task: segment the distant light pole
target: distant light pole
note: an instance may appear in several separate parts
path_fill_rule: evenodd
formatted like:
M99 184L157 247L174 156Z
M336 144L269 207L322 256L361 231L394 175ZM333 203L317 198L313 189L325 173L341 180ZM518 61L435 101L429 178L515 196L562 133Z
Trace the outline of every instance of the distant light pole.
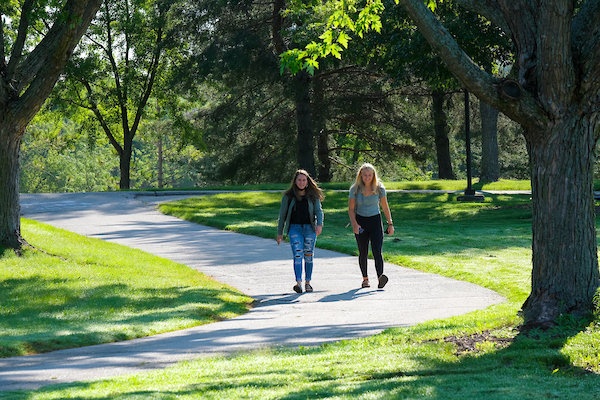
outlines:
M465 88L464 91L465 113L465 125L466 147L467 180L467 188L464 193L464 195L458 197L457 200L467 202L483 202L486 198L482 195L477 195L474 189L472 189L471 153L470 126L469 98L469 90Z

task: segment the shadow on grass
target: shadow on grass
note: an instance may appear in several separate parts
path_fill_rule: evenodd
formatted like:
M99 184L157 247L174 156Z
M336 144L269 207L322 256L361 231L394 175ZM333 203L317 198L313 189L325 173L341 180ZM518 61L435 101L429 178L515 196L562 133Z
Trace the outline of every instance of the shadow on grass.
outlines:
M240 297L239 293L223 288L210 289L189 287L145 288L133 288L123 284L116 284L72 289L67 279L50 280L35 276L25 279L8 279L0 282L1 306L0 332L5 332L0 338L0 357L8 357L124 340L205 324L243 313L249 310L244 302L229 302L221 299Z
M519 334L509 346L495 350L452 357L453 346L442 342L408 343L406 337L395 337L394 333L386 333L360 341L365 347L378 345L375 341L384 341L389 358L379 352L367 369L360 370L360 362L353 366L354 347L336 343L312 349L293 350L283 349L275 352L273 359L283 360L280 364L256 363L262 367L256 370L239 366L247 362L253 366L252 355L225 359L219 367L204 368L203 359L188 365L181 375L195 375L193 382L185 381L176 389L165 384L165 390L134 390L113 388L113 393L107 397L93 397L101 399L136 398L271 398L283 399L358 398L416 398L423 397L437 399L544 399L549 398L572 399L595 399L600 388L600 377L583 368L573 367L567 357L561 354L561 349L570 338L578 333L581 327L562 328L554 331ZM179 369L175 368L148 375L138 375L135 380L137 389L156 381L178 381ZM84 382L43 388L38 393L59 394L64 390L94 392L93 384ZM12 399L28 399L27 392L14 392ZM447 353L446 361L439 361L436 353ZM393 356L399 352L407 355L398 362ZM134 387L125 383L124 387ZM88 397L68 397L82 399Z
M10 253L13 253L14 255L14 249L7 247L0 242L0 259L6 256Z

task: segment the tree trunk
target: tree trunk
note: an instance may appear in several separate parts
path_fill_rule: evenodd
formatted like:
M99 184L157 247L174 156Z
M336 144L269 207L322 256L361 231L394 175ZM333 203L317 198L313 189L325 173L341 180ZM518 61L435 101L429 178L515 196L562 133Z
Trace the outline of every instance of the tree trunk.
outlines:
M125 138L124 143L123 150L120 155L120 181L119 185L120 189L125 190L130 189L130 168L132 152L132 141Z
M452 180L456 178L453 172L449 147L448 128L446 117L443 107L444 103L444 92L439 90L434 90L432 94L432 117L434 121L435 140L437 156L439 179L447 179Z
M10 248L18 249L26 243L21 236L20 225L19 173L20 169L19 162L20 147L24 129L19 132L15 132L13 126L16 124L7 122L4 118L0 125L0 237L0 245Z
M311 176L316 177L314 154L314 143L311 118L310 91L310 75L304 71L300 71L295 79L296 87L296 96L295 100L296 108L298 139L298 160L299 168L306 170Z
M321 79L315 79L313 83L314 100L312 109L313 111L313 120L316 128L315 131L318 132L317 139L317 155L319 163L318 168L318 182L330 182L331 178L331 162L329 156L329 134L326 125L326 120L325 116L326 108L324 97L323 83Z
M594 123L577 116L573 116L553 126L547 135L527 136L535 138L531 145L533 208L533 265L531 294L523 306L524 319L529 326L550 327L562 313L567 313L579 316L591 311L593 297L599 285L599 279L593 191L594 141Z
M326 129L322 129L319 133L318 140L318 149L319 169L318 178L319 182L331 182L331 161L329 157L329 134Z
M499 112L494 108L490 106L486 103L480 100L480 109L482 124L482 150L481 165L480 180L492 182L498 181L500 177L498 148L497 131L498 118Z

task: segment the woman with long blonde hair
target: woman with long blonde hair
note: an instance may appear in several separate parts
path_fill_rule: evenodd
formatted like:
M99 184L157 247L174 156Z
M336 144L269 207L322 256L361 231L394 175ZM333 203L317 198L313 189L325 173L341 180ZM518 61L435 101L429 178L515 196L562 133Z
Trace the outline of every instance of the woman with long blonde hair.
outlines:
M380 205L387 220L386 233L392 235L394 231L393 221L387 200L386 189L378 179L376 171L372 164L365 163L358 170L355 182L351 187L349 193L348 213L359 251L359 265L363 277L362 288L370 287L367 268L367 263L370 243L375 262L375 266L378 279L378 288L382 288L388 283L388 278L383 272L383 257L382 252L384 232L380 209Z

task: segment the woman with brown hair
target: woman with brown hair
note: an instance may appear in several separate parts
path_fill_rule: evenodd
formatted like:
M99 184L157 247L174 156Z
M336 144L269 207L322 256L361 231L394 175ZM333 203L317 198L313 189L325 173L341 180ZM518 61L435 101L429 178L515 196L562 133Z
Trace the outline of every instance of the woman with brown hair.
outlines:
M305 292L313 292L310 282L312 277L313 263L313 254L317 236L321 234L322 230L324 217L321 204L324 197L322 192L307 171L301 169L296 171L289 189L284 192L281 203L278 223L277 240L278 246L283 239L284 228L289 237L293 255L293 262L296 284L292 289L298 293L302 293L302 260L304 260L305 278Z

